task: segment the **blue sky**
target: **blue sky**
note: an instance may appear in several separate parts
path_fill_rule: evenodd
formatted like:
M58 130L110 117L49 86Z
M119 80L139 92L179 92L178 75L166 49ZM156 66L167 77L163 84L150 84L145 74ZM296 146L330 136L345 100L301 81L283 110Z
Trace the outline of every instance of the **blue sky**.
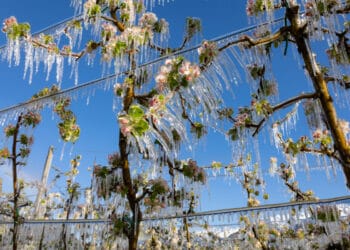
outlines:
M82 128L82 135L76 145L65 145L59 140L56 125L58 119L47 109L43 111L43 121L34 132L35 140L32 154L23 172L34 179L39 179L49 145L55 146L54 166L64 169L68 169L68 160L77 154L81 154L83 158L81 166L81 183L89 184L89 173L85 170L95 162L104 164L109 153L117 150L117 130L116 113L112 110L113 102L112 91L97 90L93 92L79 92L72 106L77 115L78 122ZM153 10L158 16L166 18L170 25L170 44L175 46L181 43L186 16L193 16L201 19L203 28L202 38L211 39L242 28L250 24L245 14L245 1L221 0L174 0L162 6L156 6ZM13 15L17 17L19 22L30 22L33 33L72 16L74 12L69 0L51 1L41 0L29 1L12 0L3 4L0 13L1 20ZM45 76L39 72L34 76L32 85L28 83L28 78L23 79L23 60L18 67L13 66L9 68L6 61L2 60L0 64L1 79L0 84L3 89L0 93L0 109L26 100L31 97L33 93L55 82L53 73L48 81L45 81ZM280 100L299 92L310 90L310 83L306 83L305 76L297 61L293 59L293 51L289 49L287 58L282 55L283 48L274 51L273 62L274 76L280 84ZM201 209L206 210L246 205L245 194L237 183L219 177L209 182L209 188L204 188ZM210 131L209 136L198 144L194 152L184 152L184 157L191 157L197 160L200 164L209 165L213 160L227 163L231 161L234 150L221 134ZM341 172L335 177L328 178L323 170L310 172L309 177L303 172L298 173L297 178L304 189L314 188L317 196L323 198L347 194ZM224 95L228 105L232 105L236 111L238 106L250 104L249 89L243 72L239 85L232 85L233 98L229 93ZM270 193L270 203L274 203L289 200L289 195L280 180L270 178L266 175L267 189ZM83 83L101 76L99 63L97 60L92 68L85 66L87 61L83 58L79 68L79 83ZM270 155L278 154L267 135L261 135L260 153L264 169L268 168ZM300 123L297 127L299 135L308 133L302 113L300 113ZM68 77L70 70L66 70L62 88L74 87L74 81ZM5 34L0 34L0 46L6 43ZM349 121L349 114L343 111L342 115ZM89 105L82 95L89 95ZM65 153L61 161L61 152Z

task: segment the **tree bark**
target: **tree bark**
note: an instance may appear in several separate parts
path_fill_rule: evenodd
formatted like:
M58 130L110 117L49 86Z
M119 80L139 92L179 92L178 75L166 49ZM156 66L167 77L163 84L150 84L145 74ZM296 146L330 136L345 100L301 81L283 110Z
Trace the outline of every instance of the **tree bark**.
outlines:
M20 194L20 190L18 186L17 167L17 139L19 131L20 125L22 119L22 115L20 115L17 119L16 125L13 136L12 149L12 160L13 190L13 231L12 240L13 250L17 250L18 246L18 239L19 219L19 214L18 199Z
M326 123L331 133L334 143L334 150L338 152L346 182L347 187L350 188L350 149L347 143L345 135L339 126L339 122L332 98L329 92L328 86L323 74L319 68L310 47L310 41L306 31L307 26L302 26L299 16L299 5L295 5L288 8L286 14L291 24L290 33L294 37L297 48L302 57L305 64L305 67L312 81L315 90L319 98Z

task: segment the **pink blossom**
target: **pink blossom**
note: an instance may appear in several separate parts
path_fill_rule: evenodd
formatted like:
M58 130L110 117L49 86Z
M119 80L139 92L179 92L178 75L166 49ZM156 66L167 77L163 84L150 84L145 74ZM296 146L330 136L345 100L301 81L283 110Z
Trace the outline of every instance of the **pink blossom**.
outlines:
M128 118L126 117L122 117L124 116L120 117L119 116L118 120L121 125L128 125L130 122Z
M165 61L165 65L172 65L173 63L173 59L166 59Z
M128 117L124 116L120 116L119 115L118 120L120 127L121 132L124 136L128 136L130 133L132 129L132 126L130 125L130 121Z
M121 128L121 132L124 136L128 136L131 132L132 128L131 126L122 126Z
M158 84L163 84L167 82L167 75L161 73L157 75L155 79Z
M164 66L164 65L160 67L160 72L164 74L167 74L171 72L171 68L168 64L168 66Z
M105 40L107 40L114 36L116 34L117 30L115 26L109 23L103 23L102 26L102 36L103 36Z
M250 16L254 14L254 4L255 6L254 0L248 0L246 10L247 15Z
M153 97L150 101L149 103L150 107L153 107L159 105L160 102L159 101L157 97Z
M235 120L235 126L238 127L244 126L246 123L246 121L249 117L250 116L246 113L241 113L243 114L238 114Z
M198 65L192 65L190 62L186 61L185 62L184 61L179 69L179 73L184 76L185 76L186 80L190 82L194 81L195 79L199 77L200 73L200 67L199 69Z
M316 139L320 139L322 134L322 133L321 129L317 129L317 130L313 132L313 138Z
M4 20L3 25L2 31L5 33L9 30L7 29L10 29L12 26L17 24L17 21L15 17L13 16L10 17Z
M162 91L163 90L165 85L167 81L167 75L161 73L159 74L155 77L155 82L156 80L158 90Z
M103 23L102 25L102 29L106 32L115 33L117 31L115 26L109 23Z

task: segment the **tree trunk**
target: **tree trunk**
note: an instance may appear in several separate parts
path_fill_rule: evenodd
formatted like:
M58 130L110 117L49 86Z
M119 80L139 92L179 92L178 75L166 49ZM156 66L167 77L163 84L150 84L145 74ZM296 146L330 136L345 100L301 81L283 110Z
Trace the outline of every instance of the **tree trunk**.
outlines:
M347 187L350 188L350 149L347 143L345 135L339 126L339 122L334 104L328 88L327 83L314 57L309 44L310 42L306 30L306 26L300 26L301 22L299 16L299 5L288 7L286 14L291 24L291 35L294 37L297 48L303 59L307 71L312 81L315 90L318 95L321 105L326 124L331 133L334 143L334 150L338 152L346 182Z
M13 231L12 240L13 250L17 250L18 246L18 240L19 220L19 214L18 199L20 194L20 190L18 186L17 167L17 139L22 118L21 114L18 118L13 136L12 151L12 160L13 190Z

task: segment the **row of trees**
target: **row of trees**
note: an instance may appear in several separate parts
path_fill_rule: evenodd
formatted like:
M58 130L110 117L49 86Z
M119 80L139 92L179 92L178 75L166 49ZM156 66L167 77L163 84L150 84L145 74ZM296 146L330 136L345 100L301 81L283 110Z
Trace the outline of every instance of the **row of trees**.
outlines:
M348 84L349 45L347 36L349 29L347 14L350 9L350 1L344 2L327 0L298 2L294 1L251 0L247 1L247 14L271 21L272 12L279 11L285 14L285 23L275 31L268 23L258 27L255 32L224 42L203 41L198 49L197 59L190 61L185 54L178 55L201 29L200 20L193 18L187 18L184 42L177 48L162 47L163 41L167 36L169 23L144 9L143 1L119 0L89 0L83 3L83 18L68 22L59 39L51 34L30 35L30 24L18 22L14 16L6 19L2 30L7 37L6 59L18 65L23 51L25 59L25 70L32 74L36 64L44 63L49 74L53 64L57 64L56 78L59 83L62 79L64 58L74 67L83 56L99 58L107 67L113 66L116 73L125 70L122 83L115 84L113 90L121 104L117 115L118 129L118 152L108 155L108 165L95 164L93 168L93 178L91 186L94 198L87 202L79 218L95 218L99 216L110 219L114 226L101 242L112 249L115 235L125 240L129 249L137 249L144 215L156 215L162 211L169 214L194 214L198 200L198 187L207 183L208 169L243 170L236 174L247 195L247 206L252 207L259 205L260 188L264 183L258 165L245 148L240 152L234 152L236 162L226 165L216 161L205 168L199 166L194 159L181 159L180 148L192 138L201 139L218 120L229 127L224 134L240 145L249 136L257 137L268 124L272 124L272 128L267 128L273 135L274 142L282 152L284 159L271 158L272 173L278 173L296 201L312 201L316 199L311 191L302 191L294 177L296 159L302 154L323 155L337 162L342 169L348 186L350 178L349 122L338 117L335 102L336 98L329 87L330 82L346 91ZM14 124L5 127L5 137L13 139L0 150L0 157L11 164L13 176L13 193L3 214L13 219L12 242L13 249L18 249L18 232L22 222L20 199L24 185L17 177L18 167L25 164L24 159L28 157L33 138L20 131L26 127L34 127L41 121L39 112L36 108L19 114ZM245 70L252 84L251 103L235 112L233 108L225 106L212 68L218 71L227 71L221 65L225 51L238 46L241 54L250 59ZM292 45L297 49L307 75L313 85L310 91L276 103L277 84L270 76L270 59L273 47L285 46L285 53ZM237 242L245 242L240 246L265 249L278 249L284 238L309 239L312 243L315 235L325 234L326 226L299 229L291 223L285 230L274 228L259 219L253 223L248 217L242 216L241 236ZM70 99L61 95L58 86L51 86L34 95L30 103L50 99L55 112L61 120L57 127L62 141L74 143L79 137L80 133L76 115L69 109ZM50 214L49 210L61 209L65 219L72 218L78 199L80 186L75 177L78 173L79 157L73 159L67 175L65 199L47 210L47 218L56 217L55 213ZM285 114L284 110L301 102L304 107L304 112L310 126L311 136L303 136L296 139L290 138L281 128L297 109ZM172 236L170 230L152 227L148 248L160 249L162 244L166 248L167 237ZM325 222L340 221L340 213L336 207L326 207L317 210L310 208L313 217ZM321 66L317 61L312 47L316 39L323 41L327 38L329 42L327 53L330 65ZM149 51L164 57L155 75L145 67L140 67L140 62ZM185 216L181 225L189 249L193 247L190 242L200 243L195 233L190 233L190 227L196 225ZM349 243L346 239L349 230L345 220L335 241L325 243L330 247L336 244L346 248ZM83 49L75 51L84 25L94 33ZM61 231L61 240L50 247L70 248L65 223ZM81 240L84 249L89 249L91 240L84 233ZM45 228L43 228L39 248L45 248L44 242ZM173 242L174 249L180 246L180 242ZM275 118L278 112L284 116L280 119ZM99 210L98 203L108 207ZM123 240L115 243L125 247ZM263 194L263 199L268 199L268 194ZM80 6L79 2L74 1L75 6ZM221 241L214 237L213 242ZM178 229L171 232L178 234Z

